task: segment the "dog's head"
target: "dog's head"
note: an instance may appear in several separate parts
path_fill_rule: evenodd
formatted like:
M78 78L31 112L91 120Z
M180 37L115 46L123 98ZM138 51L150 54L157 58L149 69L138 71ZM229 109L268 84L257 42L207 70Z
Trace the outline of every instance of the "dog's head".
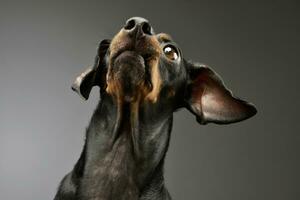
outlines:
M92 87L98 85L101 89L101 94L106 94L110 95L120 102L130 103L134 102L152 104L162 104L171 106L174 110L181 107L185 107L197 116L197 121L203 124L210 122L219 123L230 123L240 121L248 118L254 115L256 111L255 107L251 104L237 98L232 95L231 91L226 88L219 75L207 66L186 61L183 56L178 46L169 35L163 33L155 34L148 21L142 18L136 17L129 19L117 35L111 40L103 40L99 46L94 66L78 76L72 88L81 96L87 100Z

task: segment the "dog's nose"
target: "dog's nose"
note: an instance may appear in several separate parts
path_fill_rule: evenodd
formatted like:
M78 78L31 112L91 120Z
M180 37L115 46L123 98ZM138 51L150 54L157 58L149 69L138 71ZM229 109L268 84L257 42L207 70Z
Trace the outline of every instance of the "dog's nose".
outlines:
M145 19L140 17L133 17L129 19L128 19L125 24L124 29L125 30L130 34L138 36L147 35L154 35L153 30L151 26L148 21L148 20Z

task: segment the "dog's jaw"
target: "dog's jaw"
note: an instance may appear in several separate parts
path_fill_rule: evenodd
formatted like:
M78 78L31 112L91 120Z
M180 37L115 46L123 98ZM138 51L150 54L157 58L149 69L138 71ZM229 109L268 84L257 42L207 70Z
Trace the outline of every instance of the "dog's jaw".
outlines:
M161 83L162 83L159 71L159 58L162 54L159 42L155 35L149 36L142 36L138 39L130 37L123 28L113 39L110 45L109 52L109 64L107 76L107 83L106 92L112 95L117 96L126 100L133 101L136 99L145 100L154 103L157 101L161 87ZM121 82L123 81L127 81L135 88L134 84L139 84L138 90L135 96L129 95L129 98L126 98L128 95L122 86L127 85L127 83ZM118 61L118 58L122 57L124 54L128 55L127 51L132 53L128 56L130 60L123 59L123 63L127 63L127 68L131 68L133 71L127 70L127 73L122 72L122 67ZM119 74L127 76L127 80L123 80L120 82L118 84L118 79L115 78L119 71ZM136 82L131 82L130 76ZM135 71L142 72L134 74ZM137 62L133 62L136 58ZM139 81L137 77L141 79ZM142 84L138 83L142 82Z

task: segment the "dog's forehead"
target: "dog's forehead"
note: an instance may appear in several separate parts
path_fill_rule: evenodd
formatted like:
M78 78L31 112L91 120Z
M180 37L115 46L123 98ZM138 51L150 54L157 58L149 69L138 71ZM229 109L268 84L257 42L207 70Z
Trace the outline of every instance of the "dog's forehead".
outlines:
M165 42L169 42L173 41L172 37L168 34L164 33L159 33L158 35L157 33L157 38L159 41L159 42L163 43L163 42L167 43Z

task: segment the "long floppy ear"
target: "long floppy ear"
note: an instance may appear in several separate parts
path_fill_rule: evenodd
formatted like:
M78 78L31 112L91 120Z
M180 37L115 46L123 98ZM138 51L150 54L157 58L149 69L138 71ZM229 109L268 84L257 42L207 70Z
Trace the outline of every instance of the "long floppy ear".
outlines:
M197 121L202 124L205 124L211 122L219 124L226 124L241 121L251 117L257 113L256 109L253 104L249 103L238 98L233 96L232 92L226 88L220 76L207 66L200 64L194 64L188 63L188 72L189 80L185 96L185 100L186 106L192 113L196 115Z
M95 62L93 67L86 69L83 73L78 76L72 86L72 90L73 90L79 94L79 96L86 100L88 99L93 86L97 86L95 85L101 86L101 75L104 69L103 69L102 65L105 64L104 58L107 50L108 49L110 44L110 40L105 40L101 41L98 48L96 57L95 58Z

